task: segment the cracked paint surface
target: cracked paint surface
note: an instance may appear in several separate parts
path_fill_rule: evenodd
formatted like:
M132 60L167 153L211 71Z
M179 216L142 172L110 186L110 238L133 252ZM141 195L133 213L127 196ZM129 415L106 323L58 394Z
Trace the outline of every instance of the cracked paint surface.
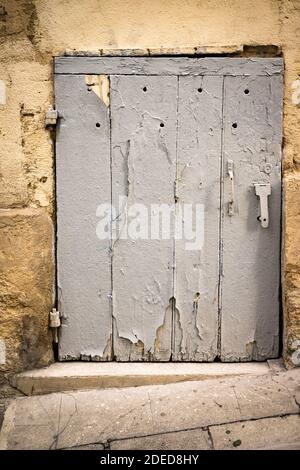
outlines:
M222 94L223 76L211 77L179 77L179 84L177 159L177 205L188 203L204 204L204 248L191 251L187 250L185 240L175 240L176 281L175 292L178 322L175 328L175 347L174 356L175 360L213 361L217 353L218 296L219 268L218 264L219 236L220 192L219 180L221 161ZM180 223L184 224L184 217Z
M174 185L176 170L176 111L177 77L139 77L111 76L112 155L112 202L117 208L119 196L127 196L128 207L139 202L149 207L154 203L171 205L174 201ZM169 360L171 355L171 325L169 301L173 294L173 244L172 240L126 240L118 239L113 246L112 261L113 289L113 314L115 323L114 346L114 355L117 360ZM123 217L127 217L125 207Z
M58 164L58 206L63 208L58 222L58 237L59 277L64 285L60 300L63 322L60 346L60 359L139 361L212 361L218 356L227 361L260 360L278 356L278 292L279 284L281 92L280 60L199 60L198 76L195 59L130 59L133 68L128 75L76 75L82 66L91 67L85 58L57 59L57 90L61 113L61 122L58 137L58 153L72 155L71 160L60 158ZM180 226L185 227L184 204L201 204L204 208L204 246L186 250L186 239L177 240L172 226L169 239L134 238L121 236L130 218L129 207L140 204L149 209L153 203L175 206L175 215ZM92 207L109 200L115 208L120 208L114 219L123 226L120 234L113 240L97 241L91 229L93 221ZM253 181L271 182L272 193L270 213L272 222L268 231L262 229L257 218L257 199L253 191ZM122 58L99 60L105 70L118 63L122 74L128 65ZM81 189L78 193L78 219L73 215L74 183ZM71 238L72 231L81 224L86 233L75 242ZM90 304L87 319L82 314L82 297L88 293L92 295L84 300ZM134 75L134 71L151 70L158 66L157 75ZM232 158L233 179L228 185L228 155ZM75 264L78 268L71 290L67 283L67 275L73 276ZM77 265L72 257L75 247L81 249ZM74 102L82 114L82 119L74 119ZM61 74L73 62L74 74ZM149 235L149 220L139 227ZM239 298L244 298L242 323L239 305ZM89 164L81 171L82 160L89 156ZM181 76L169 75L175 66ZM250 256L243 260L245 245ZM258 261L254 252L263 249ZM97 157L100 143L102 161ZM63 230L69 220L69 233ZM109 230L115 231L113 219ZM209 66L214 76L207 75ZM222 76L231 69L232 75ZM79 297L73 286L78 285ZM238 271L235 259L240 259ZM227 211L230 200L232 212ZM257 283L265 289L257 290ZM92 275L94 286L89 286ZM73 82L73 90L67 90Z
M110 203L110 162L109 155L110 143L109 139L110 123L108 108L101 98L95 93L88 89L85 75L71 77L63 76L56 80L56 102L61 114L56 147L57 154L62 157L57 159L57 203L59 208L57 216L57 250L58 262L57 281L59 288L59 308L62 314L62 325L60 331L59 354L60 360L106 360L111 358L111 304L110 240L98 240L96 233L98 219L96 213L99 203ZM91 86L94 81L88 80Z

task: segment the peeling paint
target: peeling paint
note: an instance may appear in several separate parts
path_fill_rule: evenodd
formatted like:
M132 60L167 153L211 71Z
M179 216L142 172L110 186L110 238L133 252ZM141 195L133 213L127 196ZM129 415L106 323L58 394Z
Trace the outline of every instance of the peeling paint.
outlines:
M254 340L246 344L246 357L249 358L251 359L249 360L256 360L259 358L260 354L259 354L256 340ZM234 359L237 360L238 358Z
M119 197L128 196L128 207L141 202L147 206L156 201L169 204L174 204L175 158L175 142L177 81L176 77L147 76L133 77L114 75L111 77L112 165L112 192L113 204L118 207ZM114 331L114 355L117 360L170 360L171 354L172 310L168 304L172 293L173 240L164 240L164 246L157 240L124 240L120 238L113 246L113 275L114 295L113 299ZM126 220L126 214L122 211L121 218Z
M106 107L108 107L110 102L110 93L109 76L105 75L85 75L85 80L87 87L87 91L92 91L102 100Z
M179 240L175 240L176 277L176 309L174 331L174 359L186 361L213 361L217 353L216 333L218 320L218 302L216 298L216 288L219 282L219 267L216 255L219 250L219 230L220 190L219 177L220 171L222 107L222 77L195 77L179 77L178 129L177 170L177 194L179 203L198 201L205 206L204 249L192 251L185 250L185 245ZM183 218L180 223L185 223Z
M123 332L119 332L116 318L113 318L114 345L114 349L113 353L115 359L117 356L119 361L139 361L144 360L145 354L145 350L144 343L140 340L134 335Z
M154 359L162 361L167 361L171 360L172 355L171 346L171 340L172 340L170 332L172 332L173 324L173 310L174 306L173 299L170 299L170 303L166 309L163 325L159 326L156 332L154 347Z
M183 334L183 330L182 326L180 322L180 313L178 308L176 304L176 300L174 297L173 302L173 321L172 342L172 359L178 360L177 359L178 350L181 354L182 348Z
M138 334L133 332L119 332L118 329L117 321L114 317L114 330L115 336L118 340L118 344L116 346L118 355L122 351L123 356L121 356L119 360L138 361L167 361L171 360L171 336L173 317L173 299L170 299L170 302L165 311L163 322L156 330L155 336L151 347L146 348L144 342L140 339Z
M64 119L64 124L60 128L57 138L56 154L58 155L56 167L57 187L57 204L59 209L57 215L57 282L61 289L59 301L62 314L68 319L62 321L59 345L59 359L69 356L76 357L82 354L86 360L90 357L105 360L111 359L111 323L111 263L110 240L98 240L96 233L98 221L96 210L100 202L110 203L110 120L107 108L95 93L86 91L82 75L72 77L68 76L56 77L56 105ZM83 171L82 162L88 158L88 163ZM69 211L70 204L77 209ZM86 136L87 129L91 130ZM104 295L99 295L100 290Z
M65 354L61 352L59 357L61 361L74 361L81 360L87 362L91 361L95 362L99 362L112 360L111 354L112 348L112 336L111 334L104 349L103 350L99 349L96 350L94 349L89 350L88 348L84 349L82 353L73 354L69 353L70 354Z
M89 58L58 58L56 62L57 80L61 80L64 86L73 79L75 90L81 79L82 67L94 67L110 71L112 106L109 113L101 106L102 115L96 118L99 108L95 99L107 97L108 78L103 75L85 75L87 92L96 91L88 97L80 85L78 99L89 102L88 117L93 125L87 139L91 151L98 147L99 137L108 145L102 159L110 165L111 177L106 183L106 199L112 198L112 205L117 208L121 197L127 202L115 218L124 223L137 214L130 214L130 206L146 207L154 201L170 205L177 201L176 215L180 226L186 225L185 215L180 204L198 202L205 208L204 245L195 245L195 250L187 251L184 242L175 237L174 229L164 243L143 237L119 237L108 245L111 264L112 295L108 313L113 315L113 356L118 360L181 360L188 361L213 360L219 352L218 331L228 309L235 309L227 299L232 290L228 286L217 300L215 287L219 284L221 264L218 258L220 247L226 255L226 245L235 236L237 246L243 246L239 237L244 230L240 200L241 164L244 169L242 177L258 170L261 176L261 161L265 168L272 162L269 132L273 130L272 115L268 103L273 92L270 83L280 78L278 74L283 63L280 59L272 60L186 59L101 59L94 61ZM237 159L230 185L225 177L224 193L227 200L233 200L235 211L231 215L238 225L231 237L220 235L220 218L223 205L227 206L219 180L222 166L227 167L222 146L230 142L238 148L232 157ZM242 88L232 97L233 111L229 124L224 109L228 99L223 89L233 83ZM255 132L253 144L253 124L241 133L242 119L253 120L253 116L268 125ZM222 287L234 276L236 266L231 255L222 276ZM85 335L91 335L90 342L94 343L94 330L84 325ZM91 305L96 320L97 304L102 297L98 295ZM249 304L248 317L255 321L256 309ZM231 347L222 345L223 353L232 355ZM80 168L72 159L73 170L78 177ZM221 341L228 329L227 320L221 333ZM83 346L83 358L87 361L90 355ZM89 245L84 251L91 249L95 257L95 246ZM63 198L63 188L59 186L58 197ZM239 106L242 117L233 113ZM224 228L229 220L226 213L224 217ZM136 223L147 232L146 224ZM62 104L69 97L61 94ZM172 305L166 307L172 294ZM223 125L227 128L224 142ZM74 341L66 330L71 345ZM107 315L108 328L110 332L111 324ZM263 171L266 179L271 172ZM73 140L67 139L68 145L73 145ZM214 75L205 76L209 69ZM237 357L244 359L242 350ZM240 323L239 333L245 330ZM176 70L181 76L171 75ZM150 75L150 71L156 71L156 75ZM228 197L228 185L232 189ZM196 75L205 69L202 76ZM60 74L69 70L69 75ZM259 353L268 356L265 350ZM94 147L91 141L95 135Z
M197 293L190 303L190 310L191 314L189 318L185 318L184 326L180 322L180 306L176 307L177 325L180 329L180 343L177 337L177 344L176 359L185 361L196 360L201 355L206 356L207 359L212 356L206 353L205 349L203 346L203 337L199 326L200 320L199 303L201 294ZM202 318L202 323L205 323L205 318ZM201 315L205 315L203 311Z

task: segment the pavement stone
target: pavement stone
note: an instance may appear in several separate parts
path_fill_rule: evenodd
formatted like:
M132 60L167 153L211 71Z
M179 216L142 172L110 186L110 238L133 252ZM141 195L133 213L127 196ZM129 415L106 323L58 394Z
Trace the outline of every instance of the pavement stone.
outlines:
M180 431L136 438L113 441L109 447L113 450L187 450L209 450L212 448L210 442L208 431L197 429L196 430Z
M257 449L261 448L264 449L289 446L293 446L300 449L300 415L291 415L279 417L262 419L251 421L246 421L224 425L210 427L210 432L212 439L215 450L228 450Z

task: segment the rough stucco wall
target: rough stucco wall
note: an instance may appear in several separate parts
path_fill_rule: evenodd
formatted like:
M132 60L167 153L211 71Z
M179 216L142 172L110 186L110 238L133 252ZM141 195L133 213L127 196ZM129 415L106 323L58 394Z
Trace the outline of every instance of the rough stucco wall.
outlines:
M44 129L44 113L52 102L52 57L68 50L95 52L120 49L139 49L146 53L149 49L162 53L172 51L212 53L242 51L243 45L272 44L282 47L286 66L284 114L284 131L285 219L284 228L285 246L283 274L284 278L286 358L289 363L290 346L294 339L300 339L300 194L300 108L292 104L292 83L300 77L300 0L198 0L73 0L0 0L0 80L4 80L6 87L6 102L0 105L1 166L0 171L0 246L1 316L0 331L2 354L5 342L6 358L0 369L7 374L13 371L45 365L52 360L51 337L47 328L49 311L53 301L53 224L51 220L54 210L53 145L50 132Z

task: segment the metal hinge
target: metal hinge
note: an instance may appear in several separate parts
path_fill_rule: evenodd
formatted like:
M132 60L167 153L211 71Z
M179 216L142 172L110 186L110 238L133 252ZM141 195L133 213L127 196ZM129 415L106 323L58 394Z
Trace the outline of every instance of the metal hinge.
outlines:
M60 312L55 309L57 308L53 308L49 315L49 326L52 330L53 328L53 339L55 343L58 343L58 329L61 325L60 316Z
M58 116L58 111L52 108L48 108L50 109L46 112L45 119L45 127L51 126L55 126L57 124Z

